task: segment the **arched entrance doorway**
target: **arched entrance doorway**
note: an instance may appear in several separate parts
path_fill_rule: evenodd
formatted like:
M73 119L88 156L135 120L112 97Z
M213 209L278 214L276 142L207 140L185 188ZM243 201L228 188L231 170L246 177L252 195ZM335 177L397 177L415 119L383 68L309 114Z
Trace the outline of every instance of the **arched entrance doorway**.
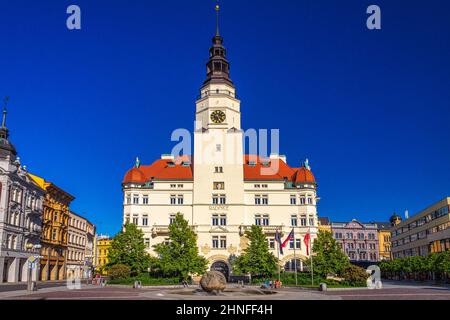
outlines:
M225 262L221 261L215 261L211 266L210 270L213 271L217 271L222 273L228 281L229 279L229 268L227 264Z

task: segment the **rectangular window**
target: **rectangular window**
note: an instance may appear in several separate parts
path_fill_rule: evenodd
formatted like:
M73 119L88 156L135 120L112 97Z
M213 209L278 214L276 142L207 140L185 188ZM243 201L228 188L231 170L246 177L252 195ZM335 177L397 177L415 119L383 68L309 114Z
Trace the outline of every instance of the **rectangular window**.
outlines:
M131 204L131 196L129 195L127 195L126 200L126 204Z
M263 188L266 189L268 188L268 185L266 184L264 184L260 186Z
M309 219L309 224L310 226L314 226L314 219L315 218L311 217Z
M263 195L261 199L262 201L262 205L268 205L268 195Z
M185 187L184 186L183 184L178 184L177 187L181 189Z
M297 216L295 215L291 215L291 226L296 227L297 225Z
M255 225L260 226L261 226L261 215L255 215Z
M220 195L214 194L212 198L212 203L215 205L221 204L222 205L226 204L226 196L222 194L223 195Z
M269 226L269 215L265 215L263 216L262 225L265 226Z
M227 224L227 219L226 215L220 215L220 225L222 226L226 226Z
M307 199L307 203L310 204L314 203L313 202L311 197L308 197Z
M142 225L144 226L148 226L148 216L146 215L144 215L142 219Z
M171 205L175 205L176 203L176 196L175 195L171 195L170 198L170 203Z
M260 184L256 184L255 183L254 188L258 189L262 186Z
M259 195L255 195L255 205L261 205L261 196Z
M290 198L290 204L292 205L296 205L296 196L295 195L291 195Z
M302 216L300 219L300 225L304 227L305 226L307 225L307 220L305 216Z
M303 196L301 196L300 199L300 203L301 205L305 205L306 203L306 198Z
M217 249L219 248L219 237L217 236L213 236L212 239L212 248Z
M223 173L223 167L215 167L215 173Z
M301 239L296 239L296 247L297 249L301 249Z
M134 195L133 198L133 204L139 204L139 196L138 195Z
M219 224L219 217L216 213L216 215L213 215L212 218L212 225L214 226L218 226Z
M133 223L134 225L138 225L138 217L137 216L133 216Z
M178 195L177 202L178 205L183 205L184 203L184 199L183 195Z
M225 249L227 246L226 236L221 236L220 239L220 248Z
M145 238L144 241L146 248L150 248L150 239L149 238Z
M289 245L290 249L294 249L294 239L292 239L289 241Z
M143 198L143 204L146 205L149 203L149 199L148 195L144 195Z
M171 214L169 217L169 225L172 225L174 223L176 216L175 214Z
M269 240L269 248L271 249L275 249L275 239L271 238Z
M171 188L173 189L176 188L176 184L171 184L170 187Z

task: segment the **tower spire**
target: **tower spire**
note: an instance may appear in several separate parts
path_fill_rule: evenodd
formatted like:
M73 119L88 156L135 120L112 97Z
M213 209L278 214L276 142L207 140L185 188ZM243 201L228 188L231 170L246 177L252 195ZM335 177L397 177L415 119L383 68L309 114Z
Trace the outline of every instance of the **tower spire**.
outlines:
M4 105L2 118L2 121L0 129L0 156L2 156L3 157L5 152L14 156L18 155L17 154L16 150L12 143L9 140L9 131L7 127L6 126L7 106L9 101L9 97L7 96L3 99Z
M223 39L219 31L219 15L220 9L219 2L218 0L215 7L216 13L216 33L212 40L212 46L209 51L209 60L207 64L207 77L202 86L212 83L225 83L233 87L233 83L230 78L230 68L229 63L226 57L227 53L225 48L223 45Z
M7 95L4 99L4 104L2 120L2 124L1 128L6 128L6 123L7 109L7 105L9 101L9 97Z
M215 8L216 12L216 36L218 37L220 36L219 27L219 15L220 9L219 0L217 0Z

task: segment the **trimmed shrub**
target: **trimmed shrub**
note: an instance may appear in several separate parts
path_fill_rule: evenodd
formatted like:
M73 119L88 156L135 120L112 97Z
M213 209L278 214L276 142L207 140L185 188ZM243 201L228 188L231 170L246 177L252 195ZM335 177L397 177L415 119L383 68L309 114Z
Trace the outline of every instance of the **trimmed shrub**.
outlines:
M342 272L341 275L344 279L350 283L357 284L365 284L369 276L364 269L358 266L351 264L345 268Z
M114 265L108 269L108 274L112 280L120 280L129 278L131 273L131 269L129 266L121 264L116 264L118 265Z

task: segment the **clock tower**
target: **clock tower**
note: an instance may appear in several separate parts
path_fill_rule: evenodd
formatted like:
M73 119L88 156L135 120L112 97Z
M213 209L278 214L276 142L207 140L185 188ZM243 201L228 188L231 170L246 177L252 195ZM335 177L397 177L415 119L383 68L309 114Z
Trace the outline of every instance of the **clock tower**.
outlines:
M216 6L217 18L217 24L216 33L212 40L212 45L209 51L209 59L206 65L206 79L203 84L196 102L196 115L194 139L194 207L199 206L203 208L194 208L193 212L200 212L216 205L227 210L238 210L244 203L243 151L243 134L241 127L240 101L237 97L234 84L230 78L230 65L227 59L227 52L223 44L223 39L220 34L218 20L220 7ZM201 216L209 217L209 214L202 214ZM220 212L225 215L228 212ZM204 222L210 224L210 220Z

